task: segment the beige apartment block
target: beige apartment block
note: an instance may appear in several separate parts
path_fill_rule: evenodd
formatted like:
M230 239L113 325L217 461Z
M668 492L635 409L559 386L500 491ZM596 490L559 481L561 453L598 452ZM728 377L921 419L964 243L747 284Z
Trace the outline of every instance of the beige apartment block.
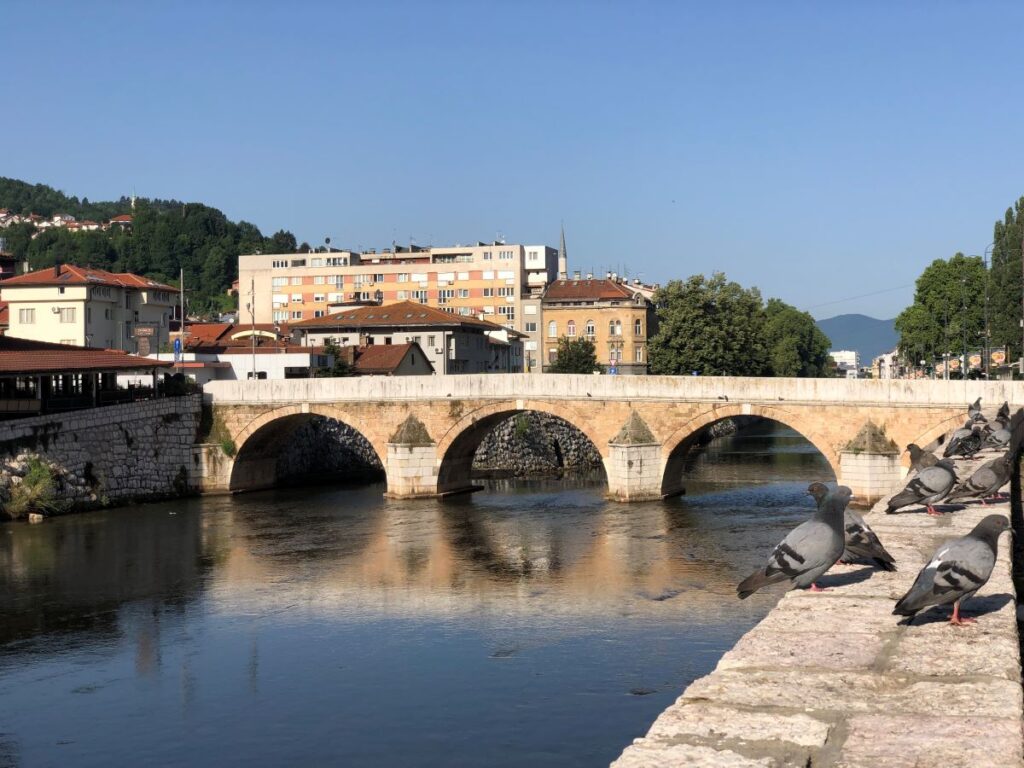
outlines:
M169 341L169 321L174 314L177 295L175 288L130 273L115 273L69 265L58 265L4 280L0 284L0 300L8 303L9 326L5 334L14 337L54 343L122 350L135 354L155 352Z
M239 256L239 299L241 320L250 320L250 305L257 322L296 323L323 317L357 303L414 301L466 318L484 319L525 334L535 349L540 338L540 298L546 286L558 276L559 252L550 246L512 244L499 242L443 247L397 247L383 251L245 255Z

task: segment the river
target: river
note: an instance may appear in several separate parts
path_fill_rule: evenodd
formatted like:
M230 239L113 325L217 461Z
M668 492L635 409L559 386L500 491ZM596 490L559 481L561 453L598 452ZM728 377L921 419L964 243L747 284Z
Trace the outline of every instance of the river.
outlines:
M28 524L0 524L0 766L216 765L475 766L590 766L607 764L697 677L710 671L720 656L776 602L779 589L737 601L734 584L763 561L772 546L812 509L804 490L811 480L832 478L826 461L798 435L780 426L760 426L702 448L688 468L687 496L667 501L624 505L604 500L602 480L490 481L485 492L448 500L386 501L381 486L298 488L114 509Z

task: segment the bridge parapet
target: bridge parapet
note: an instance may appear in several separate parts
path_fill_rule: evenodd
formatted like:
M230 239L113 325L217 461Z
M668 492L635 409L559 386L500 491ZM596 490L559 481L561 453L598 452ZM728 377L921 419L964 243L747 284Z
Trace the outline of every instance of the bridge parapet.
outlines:
M726 417L753 416L774 420L802 433L827 459L836 477L851 485L864 502L878 496L873 485L887 486L906 458L888 459L883 482L862 467L863 458L842 463L843 449L868 421L878 425L901 451L910 442L925 444L963 422L967 403L979 396L991 407L1007 399L1013 406L1024 400L1022 385L1010 382L967 382L953 382L823 379L766 379L727 377L621 377L547 374L537 375L474 375L439 377L381 377L209 383L204 395L239 450L229 471L231 489L249 489L253 478L272 484L272 452L302 420L318 415L336 419L361 433L374 448L388 475L388 493L395 496L435 495L469 489L473 455L483 436L500 421L522 411L543 411L571 423L591 440L603 458L611 496L627 501L681 493L684 459L702 429ZM393 438L413 416L429 437L429 443L413 445ZM622 440L623 428L637 420L646 427L643 440Z

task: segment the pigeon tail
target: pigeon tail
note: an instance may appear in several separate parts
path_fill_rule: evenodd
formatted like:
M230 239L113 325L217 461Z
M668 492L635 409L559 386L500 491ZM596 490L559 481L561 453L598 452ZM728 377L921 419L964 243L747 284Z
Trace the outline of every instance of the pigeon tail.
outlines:
M789 578L784 572L776 572L770 576L762 569L752 574L742 581L737 587L737 594L740 600L745 599L761 588L769 585L785 581Z

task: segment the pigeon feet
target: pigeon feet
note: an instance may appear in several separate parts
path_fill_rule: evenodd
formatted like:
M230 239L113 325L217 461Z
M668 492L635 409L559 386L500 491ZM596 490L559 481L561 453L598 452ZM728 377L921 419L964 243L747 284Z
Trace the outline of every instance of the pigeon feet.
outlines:
M829 589L820 587L815 583L813 583L808 587L808 591L816 593L830 591Z
M952 616L950 620L950 624L956 626L966 626L970 624L976 623L977 620L973 618L962 617L959 612L959 602L954 603L954 608Z
M935 510L933 506L929 505L927 507L927 515L935 517L941 517L942 513Z

